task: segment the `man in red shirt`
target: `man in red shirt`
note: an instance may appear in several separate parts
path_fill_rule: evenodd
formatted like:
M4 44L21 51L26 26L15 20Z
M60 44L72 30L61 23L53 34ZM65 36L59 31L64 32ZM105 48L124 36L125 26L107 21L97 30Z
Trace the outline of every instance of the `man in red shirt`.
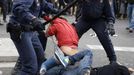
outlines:
M76 50L78 46L79 39L75 29L73 26L68 23L66 19L60 18L56 18L55 20L51 22L51 24L48 28L46 32L46 36L50 36L55 35L56 38L58 42L58 45L61 49L66 55L75 55L73 54L77 53L78 50Z
M65 67L70 64L74 64L75 62L80 61L79 71L77 71L81 73L81 75L85 75L83 74L87 73L89 74L91 63L92 65L92 52L88 49L84 50L80 52L78 51L77 46L78 48L78 43L79 39L75 29L73 26L74 25L69 24L67 20L63 18L59 17L60 18L57 18L51 22L51 26L50 24L45 34L47 37L50 36L55 35L56 38L58 42L59 51L60 50L68 57L65 57L61 58L65 64L65 66L63 67ZM58 60L54 57L51 58L47 60L43 63L41 68L40 70L40 74L43 75L44 75L46 71L53 67L57 65L60 65L61 64L59 60ZM44 17L44 18L46 21L50 19L49 17ZM83 62L85 63L82 63Z

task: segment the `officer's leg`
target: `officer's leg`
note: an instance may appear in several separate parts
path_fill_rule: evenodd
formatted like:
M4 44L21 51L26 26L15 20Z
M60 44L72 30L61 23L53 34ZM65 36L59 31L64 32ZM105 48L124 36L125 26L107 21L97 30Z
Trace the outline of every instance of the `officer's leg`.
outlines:
M22 68L22 64L20 60L20 58L19 56L14 67L11 72L11 75L17 75L21 69Z
M77 32L80 39L82 36L82 35L90 29L90 27L88 23L81 19L79 19L75 26Z
M18 75L35 75L38 69L37 59L36 54L35 52L31 41L32 37L31 34L32 36L33 32L23 32L21 35L21 40L19 41L13 40L14 43L18 51L21 61L23 66L21 70Z
M116 61L116 55L114 50L113 45L110 38L106 29L106 23L102 20L95 22L95 25L93 26L92 27L95 32L97 35L99 40L104 48L106 53L107 53L107 57L108 56L110 61Z
M38 72L40 68L42 63L43 63L45 59L44 56L44 51L40 41L37 35L37 33L34 33L33 37L32 38L32 42L34 49L35 50L38 63Z
M43 48L45 52L47 41L47 37L45 37L45 35L43 31L38 32L39 34L39 36L38 36L41 43L43 47Z

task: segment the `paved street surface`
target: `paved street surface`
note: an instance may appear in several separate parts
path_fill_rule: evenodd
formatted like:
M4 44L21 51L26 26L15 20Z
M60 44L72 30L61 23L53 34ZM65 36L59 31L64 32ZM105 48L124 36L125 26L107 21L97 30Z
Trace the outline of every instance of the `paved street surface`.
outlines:
M119 58L117 58L120 63L128 67L130 67L134 68L134 41L133 43L134 39L134 33L130 33L126 30L124 29L126 28L128 23L127 24L127 20L116 20L115 28L116 30L116 36L112 37L111 38L118 57ZM10 66L11 69L14 65L14 62L18 56L16 49L14 46L14 45L11 40L10 41L9 35L10 34L6 33L6 25L2 25L4 26L0 26L0 66L0 70L5 71L5 69L1 68L1 67L5 67L5 68ZM80 40L79 45L79 47L85 47L89 48L93 51L94 57L93 63L93 67L100 66L102 66L106 64L109 64L109 62L103 48L97 38L95 33L94 33L91 28L87 33L84 34ZM49 57L53 55L53 44L51 39L49 38L48 40L46 52L46 56ZM74 21L74 17L70 16L65 16L69 21L71 24ZM5 73L5 74L3 73L3 75L9 75ZM9 63L4 63L6 62L11 62Z

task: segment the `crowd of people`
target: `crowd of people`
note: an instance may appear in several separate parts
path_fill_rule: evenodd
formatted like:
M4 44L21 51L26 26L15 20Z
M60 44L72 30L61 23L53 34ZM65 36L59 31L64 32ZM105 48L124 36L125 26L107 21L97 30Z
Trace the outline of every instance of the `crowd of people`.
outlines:
M115 6L116 1L113 1L109 2L109 0L78 0L76 5L75 3L73 7L72 8L73 10L68 9L67 11L62 14L67 15L74 15L74 11L76 10L76 20L77 22L73 24L69 24L65 18L59 17L51 21L51 25L48 28L46 32L43 30L46 30L44 25L40 19L40 18L44 18L44 20L48 21L50 20L48 16L49 15L54 14L58 14L67 4L73 2L69 0L49 1L51 0L13 0L12 7L12 13L7 24L7 32L9 32L11 40L12 40L18 52L19 56L18 61L17 59L17 64L14 69L14 70L11 75L47 75L46 71L55 66L63 64L63 66L68 66L80 61L79 66L80 67L78 70L76 75L90 75L91 66L92 62L92 52L88 49L83 49L85 50L79 52L78 45L79 40L88 30L92 28L95 33L96 33L99 40L102 45L103 46L108 58L109 58L109 64L118 64L116 54L111 40L109 36L109 33L112 37L115 33L114 26L115 20L116 14L117 16L115 9L118 9ZM60 58L60 54L55 54L55 56L49 59L44 56L46 54L44 54L46 49L47 37L52 35L56 35L55 36L58 42L56 45L57 49L61 50L65 56L61 57ZM128 27L129 31L132 28ZM131 24L132 22L132 18L131 18ZM65 75L63 74L65 73L61 74L59 75ZM77 6L77 9L74 7ZM5 20L5 18L2 19Z

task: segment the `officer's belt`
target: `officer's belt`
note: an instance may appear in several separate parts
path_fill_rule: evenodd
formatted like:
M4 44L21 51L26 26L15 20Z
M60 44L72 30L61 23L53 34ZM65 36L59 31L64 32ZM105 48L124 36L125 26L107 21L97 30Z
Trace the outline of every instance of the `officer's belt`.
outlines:
M35 31L34 27L31 25L21 25L22 32L23 31Z

